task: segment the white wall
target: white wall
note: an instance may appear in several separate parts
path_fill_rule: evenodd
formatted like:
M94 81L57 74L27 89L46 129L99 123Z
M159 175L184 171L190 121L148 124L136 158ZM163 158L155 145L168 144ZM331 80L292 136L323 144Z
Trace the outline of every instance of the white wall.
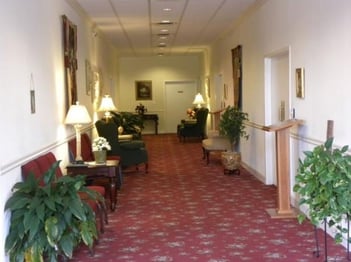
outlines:
M116 52L101 36L92 38L90 25L63 0L33 0L29 1L13 0L10 1L2 1L0 12L0 27L2 34L0 45L0 74L1 84L0 109L2 114L0 164L0 210L4 210L4 205L15 182L21 179L20 165L39 154L48 151L53 151L58 159L63 159L62 167L67 163L68 155L66 141L74 132L72 128L63 125L65 114L64 101L63 48L61 15L65 14L68 18L78 26L78 69L77 73L78 95L80 103L86 105L92 117L93 115L93 108L90 96L86 95L85 88L85 59L89 59L94 64L100 68L102 73L106 75L105 88L110 88L107 80L111 77L116 84L116 67L115 58ZM9 212L0 212L0 261L7 261L4 251L4 243L8 228ZM36 100L36 114L30 114L30 100L31 74L33 78Z
M131 58L120 58L118 67L119 69L116 102L117 100L117 107L119 111L129 111L134 112L136 106L141 102L147 109L147 113L156 113L159 117L159 133L164 133L165 103L165 92L164 87L166 81L185 81L194 80L199 82L199 90L201 93L204 89L203 70L203 60L201 56L194 55L190 56L174 56ZM153 94L152 100L138 101L136 100L135 91L135 80L152 80L152 90ZM146 126L144 132L154 132ZM186 116L186 107L184 110L184 116Z
M348 121L348 115L351 110L351 90L350 86L351 80L351 34L349 33L351 25L351 1L347 0L334 1L330 0L269 0L243 20L232 32L212 46L211 53L212 64L211 68L212 74L222 73L224 81L232 85L231 58L230 50L240 44L243 48L243 109L249 113L250 120L258 124L273 124L266 122L264 102L264 56L291 47L291 63L290 80L292 92L291 107L296 109L296 118L305 120L305 125L298 130L293 130L294 137L292 151L293 156L292 177L293 182L298 158L303 156L302 152L313 147L317 143L325 142L327 120L334 120L335 144L340 146L351 143L351 121ZM264 158L265 147L263 131L249 128L250 139L242 145L242 157L244 162L261 176L266 177ZM296 98L295 91L295 68L305 67L305 99ZM232 88L228 93L233 93Z

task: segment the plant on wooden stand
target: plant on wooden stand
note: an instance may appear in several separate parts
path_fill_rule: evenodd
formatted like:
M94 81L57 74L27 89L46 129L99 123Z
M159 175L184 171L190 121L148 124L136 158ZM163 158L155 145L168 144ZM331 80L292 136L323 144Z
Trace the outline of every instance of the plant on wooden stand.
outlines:
M59 256L66 258L71 258L73 253L74 248L82 242L91 248L98 235L95 220L95 215L91 208L79 195L82 194L93 201L99 200L101 196L85 187L85 180L84 176L76 176L72 177L68 176L56 177L56 170L59 166L58 160L39 180L31 173L25 181L16 183L13 188L14 193L7 201L5 205L5 210L11 211L10 227L5 244L5 249L9 256L11 261L24 261L24 259L35 262L48 261L57 261Z
M308 207L308 213L312 224L317 226L322 222L331 227L335 228L335 233L334 238L337 243L341 243L343 238L343 234L347 233L347 229L343 225L343 220L349 218L351 213L351 157L347 152L349 146L345 146L340 149L336 148L333 149L333 138L329 138L325 143L316 147L311 151L304 152L305 156L303 162L300 158L297 174L295 178L296 182L294 186L293 190L300 195L299 205ZM297 219L301 223L305 220L306 215L300 214ZM351 239L348 239L349 243Z
M240 154L238 151L240 138L248 139L249 135L246 133L245 126L245 121L248 121L248 113L242 112L239 108L232 106L228 106L225 110L221 116L219 123L219 134L226 136L229 140L232 147L232 153L228 152L222 152L222 161L226 169L230 171L238 170L240 166L241 159Z

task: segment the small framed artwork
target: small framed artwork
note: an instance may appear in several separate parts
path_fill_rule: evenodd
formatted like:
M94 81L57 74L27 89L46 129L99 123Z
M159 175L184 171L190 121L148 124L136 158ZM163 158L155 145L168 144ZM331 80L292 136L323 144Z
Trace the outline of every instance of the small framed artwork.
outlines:
M93 74L92 67L89 61L90 60L85 60L85 65L86 81L86 93L87 95L91 95L92 88L93 82Z
M296 68L296 97L300 98L304 98L305 96L305 91L304 74L304 68Z
M228 88L227 84L224 84L223 95L225 100L226 99L228 98Z
M152 81L148 80L143 80L141 81L135 81L135 86L136 100L152 100Z
M210 99L211 92L210 87L210 78L208 77L205 78L205 83L207 90L207 95Z

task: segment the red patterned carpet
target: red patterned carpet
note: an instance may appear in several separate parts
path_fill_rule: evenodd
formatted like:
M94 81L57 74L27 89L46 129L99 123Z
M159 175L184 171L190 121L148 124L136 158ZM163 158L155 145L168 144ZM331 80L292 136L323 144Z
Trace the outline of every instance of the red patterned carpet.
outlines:
M241 175L224 175L218 156L213 156L208 167L202 159L201 143L197 141L180 143L175 135L144 135L149 154L149 174L128 169L124 173L124 183L118 195L118 206L115 212L109 214L109 223L96 248L95 257L90 257L86 248L78 249L72 261L177 261L181 262L200 261L216 262L245 261L324 261L323 231L319 230L321 254L318 259L312 254L315 249L314 230L310 223L298 224L296 219L271 219L264 209L276 207L276 189L272 186L266 186L256 179L245 170L241 170ZM346 250L341 246L336 246L328 236L328 261L346 261Z

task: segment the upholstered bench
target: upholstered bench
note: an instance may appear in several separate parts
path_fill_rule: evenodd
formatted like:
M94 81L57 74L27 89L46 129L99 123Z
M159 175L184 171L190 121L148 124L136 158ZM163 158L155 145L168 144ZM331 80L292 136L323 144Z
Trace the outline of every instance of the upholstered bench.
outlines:
M215 151L230 151L231 149L231 147L229 139L226 137L218 136L214 136L216 137L209 138L202 140L203 155L203 159L207 158L206 159L206 163L209 164L209 158L210 152Z

